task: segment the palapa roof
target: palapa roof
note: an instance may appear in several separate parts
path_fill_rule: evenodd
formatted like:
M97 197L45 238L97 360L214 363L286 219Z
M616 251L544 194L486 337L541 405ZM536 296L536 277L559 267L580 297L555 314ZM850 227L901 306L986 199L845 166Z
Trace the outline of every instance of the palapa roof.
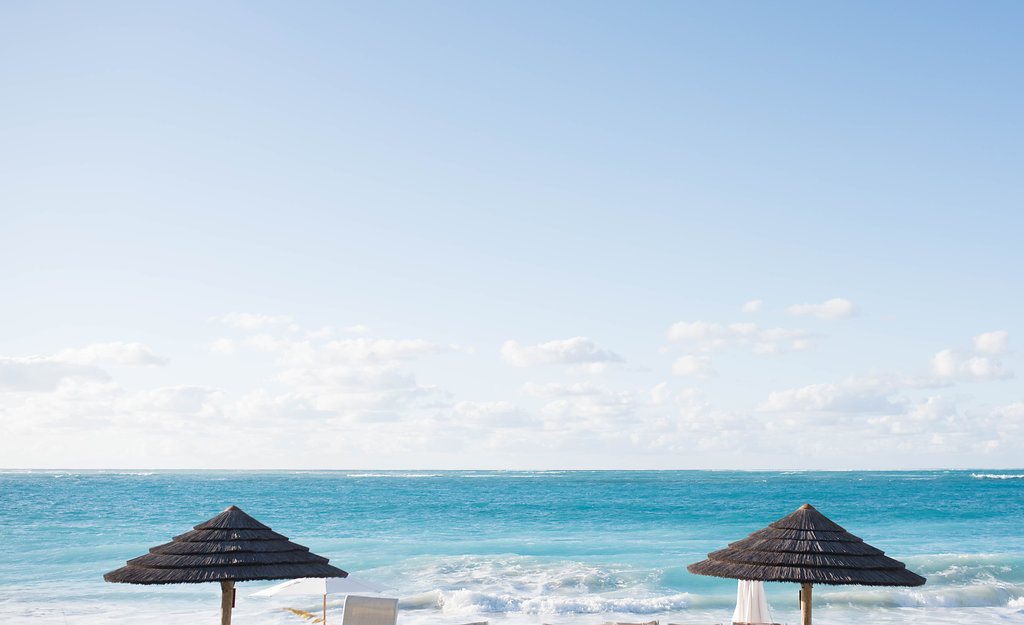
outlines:
M284 536L273 531L235 506L231 506L221 513L205 522L195 526L193 530L174 537L171 542L151 548L148 554L129 560L126 566L103 575L106 581L142 584L193 583L225 581L266 580L305 577L347 577L347 572L328 564L328 559L309 552L308 548L291 542Z
M796 511L739 541L729 544L727 548L710 553L708 559L686 567L691 573L737 579L827 584L848 584L882 586L921 586L927 579L906 569L904 564L887 556L880 550L867 544L824 516L808 503Z

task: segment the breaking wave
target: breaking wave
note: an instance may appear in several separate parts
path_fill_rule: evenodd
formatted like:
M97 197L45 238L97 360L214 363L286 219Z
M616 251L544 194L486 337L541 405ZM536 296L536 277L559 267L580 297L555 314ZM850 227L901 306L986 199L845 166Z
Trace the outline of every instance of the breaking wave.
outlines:
M681 580L669 570L603 566L592 563L507 554L494 556L424 557L406 563L401 577L420 580L429 591L401 598L403 610L434 610L453 615L568 615L613 614L643 616L699 610L730 610L735 604L735 585L727 584L698 587L700 580ZM1024 609L1024 556L1013 554L938 554L908 558L907 567L928 577L928 584L918 588L821 587L816 597L833 608L969 608L980 607ZM787 584L765 584L770 603L782 607L792 601L792 587Z
M575 596L563 596L553 595L532 597L507 594L494 594L463 589L449 592L438 592L437 605L444 613L467 614L519 613L524 614L600 614L607 613L652 614L682 610L690 606L690 596L685 593L674 595L643 598L627 597L607 597L587 595Z
M998 479L1002 480L1015 479L1024 479L1024 474L984 474L972 473L971 476L976 479Z
M1011 586L994 584L947 588L921 589L890 589L837 591L820 593L820 600L833 607L842 606L865 608L921 608L1012 607L1013 602L1020 602L1022 598L1021 589Z

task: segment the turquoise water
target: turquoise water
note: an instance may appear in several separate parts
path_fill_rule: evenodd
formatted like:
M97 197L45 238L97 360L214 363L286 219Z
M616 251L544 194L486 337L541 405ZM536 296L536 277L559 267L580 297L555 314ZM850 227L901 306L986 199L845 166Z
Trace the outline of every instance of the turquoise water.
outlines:
M142 472L0 471L0 623L125 623L158 617L163 624L218 622L219 588L215 585L141 586L104 583L101 575L234 505L358 577L390 584L401 599L399 621L402 625L454 624L483 620L504 624L597 625L607 620L710 624L730 621L736 582L688 574L684 567L808 503L855 534L929 579L922 588L816 587L815 623L1024 623L1024 471L812 472ZM235 623L304 623L280 607L316 610L319 598L254 598L247 596L271 583L240 584ZM765 584L777 621L798 623L796 584ZM332 598L333 618L340 618L339 598Z

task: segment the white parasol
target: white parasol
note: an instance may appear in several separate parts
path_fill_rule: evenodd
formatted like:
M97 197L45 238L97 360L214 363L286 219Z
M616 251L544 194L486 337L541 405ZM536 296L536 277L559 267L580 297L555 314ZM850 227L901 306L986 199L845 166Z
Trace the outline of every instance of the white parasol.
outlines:
M250 596L267 597L277 595L323 595L324 624L326 621L326 595L331 594L380 593L394 589L390 586L350 577L300 578L287 581L254 593Z

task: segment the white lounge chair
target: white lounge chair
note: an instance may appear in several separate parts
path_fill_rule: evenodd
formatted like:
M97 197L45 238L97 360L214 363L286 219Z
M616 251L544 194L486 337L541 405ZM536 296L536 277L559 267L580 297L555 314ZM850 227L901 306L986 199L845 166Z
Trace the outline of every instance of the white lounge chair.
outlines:
M343 619L343 625L396 625L397 619L397 598L386 598L349 595L345 601Z

